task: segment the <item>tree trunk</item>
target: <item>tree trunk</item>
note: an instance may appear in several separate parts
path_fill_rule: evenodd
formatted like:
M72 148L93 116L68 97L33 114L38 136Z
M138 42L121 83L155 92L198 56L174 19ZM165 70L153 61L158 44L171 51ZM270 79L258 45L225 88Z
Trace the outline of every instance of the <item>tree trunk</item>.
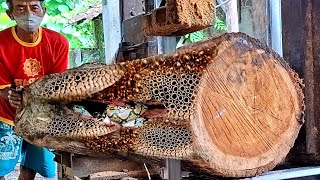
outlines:
M154 156L184 159L212 174L217 174L225 176L239 177L256 175L271 169L284 159L293 145L303 122L304 106L302 88L302 83L296 73L292 71L286 62L269 48L256 40L240 33L226 34L225 35L205 42L195 44L181 49L174 55L161 56L148 58L132 62L131 66L135 67L143 61L148 65L143 68L143 72L135 71L143 80L135 82L142 86L138 92L134 93L131 100L138 101L155 100L163 103L168 113L167 117L160 119L156 119L135 131L138 135L151 136L151 140L143 136L135 138L136 144L131 147L135 153ZM122 91L119 84L107 89L105 93L110 98L120 99L129 97L126 91ZM189 135L177 135L165 127L188 129ZM178 139L186 139L191 138L191 142L186 141L170 141L168 137L162 134L169 134ZM181 147L170 147L170 143L181 143L186 145ZM161 140L167 144L154 143ZM107 140L100 141L103 145ZM163 122L170 121L169 125ZM154 132L160 134L153 136ZM125 74L125 79L129 79Z
M128 156L138 161L152 157L158 159L164 158L181 159L192 167L212 174L235 177L253 176L271 169L284 159L293 145L302 125L304 106L301 81L284 60L270 49L256 40L242 33L231 33L183 48L174 54L162 55L110 65L99 65L89 64L59 74L51 75L37 81L24 91L22 108L18 112L15 131L25 139L34 144L59 150L82 154L110 156L109 152L121 156ZM102 103L122 99L143 103L151 107L162 107L166 112L156 117L150 118L139 127L124 127L121 121L118 126L107 125L94 119L73 114L67 111L64 102L79 101L91 96L91 101ZM90 107L97 111L98 107L91 104ZM58 81L60 86L55 86Z

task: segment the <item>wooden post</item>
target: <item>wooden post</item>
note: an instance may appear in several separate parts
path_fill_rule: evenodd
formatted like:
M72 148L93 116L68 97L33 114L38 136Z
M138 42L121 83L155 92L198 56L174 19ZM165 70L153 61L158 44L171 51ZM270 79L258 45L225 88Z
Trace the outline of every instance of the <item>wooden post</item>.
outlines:
M320 57L319 49L320 43L320 37L319 33L316 33L320 26L320 19L318 16L320 6L320 2L315 0L308 0L306 1L302 1L304 11L305 33L305 66L304 71L305 75L306 93L305 91L306 99L307 116L306 127L306 132L307 130L306 139L307 153L319 155L320 153L320 132L319 134L320 128L320 114L319 110L320 106L320 85L319 81L320 79L319 75L320 69L320 65L319 61Z
M103 26L102 19L100 18L97 19L93 21L95 35L96 45L98 47L99 55L99 62L105 62L105 49L103 40L104 36Z
M223 9L226 15L227 32L239 32L239 24L238 19L239 21L238 11L237 0L230 0L230 1L223 5L222 4L222 9ZM221 4L225 1L219 0L217 1Z
M320 66L319 62L320 56L320 34L316 32L320 27L320 19L318 16L320 5L319 1L313 0L308 0L304 1L300 0L286 0L282 1L282 10L283 31L284 51L284 57L290 64L293 69L299 73L300 77L304 78L305 88L306 113L305 128L297 144L295 155L291 160L296 161L298 156L304 158L299 158L300 162L315 162L319 163L320 155L320 132L319 134L320 126L320 115L319 111L320 105L320 77L319 79Z
M282 3L282 10L283 42L284 46L283 47L283 56L289 63L294 70L297 71L300 76L303 77L303 71L305 58L304 57L304 30L307 26L303 22L303 18L302 5L300 1L294 0L283 0ZM297 24L301 24L298 27Z
M105 60L106 64L111 64L116 58L118 51L119 44L121 41L121 20L120 1L118 0L103 0L103 26L104 30L105 46Z
M268 45L269 43L269 24L269 11L267 10L268 8L268 1L264 0L256 0L251 2L252 4L252 15L250 16L252 20L253 37L257 38L260 41ZM243 21L247 21L247 19L246 18L242 18ZM245 2L244 5L245 6L246 6Z

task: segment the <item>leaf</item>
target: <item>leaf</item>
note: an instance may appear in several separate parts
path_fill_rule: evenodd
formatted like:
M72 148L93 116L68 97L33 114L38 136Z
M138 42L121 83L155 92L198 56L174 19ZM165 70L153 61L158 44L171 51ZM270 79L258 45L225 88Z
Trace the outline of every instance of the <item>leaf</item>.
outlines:
M70 13L66 12L62 12L64 13L61 13L61 16L65 17L63 18L71 19L73 17Z
M0 24L7 24L10 20L10 18L8 17L6 13L0 13Z
M81 33L79 32L74 32L72 35L76 37L80 37L81 35Z
M190 38L191 42L197 42L202 40L205 39L205 36L203 31L197 31L195 32L190 34Z
M63 33L68 34L73 34L75 30L74 30L72 26L66 26L68 27L64 27L62 30Z
M227 28L224 22L225 21L220 20L222 19L216 18L214 25L214 28L221 31L222 30L223 31L227 31Z
M70 1L66 1L66 5L71 9L74 9L75 5L76 4Z
M61 25L57 24L46 24L46 27L49 29L53 30L57 32L60 32L61 28Z
M8 9L7 3L5 2L4 1L1 5L2 8L7 9Z
M69 11L69 7L66 5L59 5L58 8L59 11L63 13L64 12L68 12Z

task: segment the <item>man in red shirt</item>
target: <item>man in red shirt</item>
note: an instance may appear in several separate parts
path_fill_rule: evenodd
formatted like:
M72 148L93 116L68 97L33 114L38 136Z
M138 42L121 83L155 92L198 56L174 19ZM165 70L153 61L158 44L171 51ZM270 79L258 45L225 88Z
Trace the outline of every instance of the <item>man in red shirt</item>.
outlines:
M63 72L67 67L69 46L66 38L60 34L40 26L46 10L43 6L43 0L7 0L9 9L7 13L9 17L17 22L16 26L0 31L0 128L0 179L4 179L4 176L12 172L19 158L21 152L22 157L20 173L19 179L34 179L37 172L43 176L47 177L51 177L55 176L56 168L53 160L54 156L52 152L44 148L40 148L21 140L13 131L15 114L16 108L21 104L21 96L17 88L27 86L44 75Z

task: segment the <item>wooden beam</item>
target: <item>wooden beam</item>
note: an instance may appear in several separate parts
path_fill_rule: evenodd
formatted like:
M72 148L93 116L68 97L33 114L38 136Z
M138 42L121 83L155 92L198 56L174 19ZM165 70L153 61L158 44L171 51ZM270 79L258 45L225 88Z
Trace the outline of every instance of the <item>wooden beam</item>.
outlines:
M212 25L215 15L215 5L214 1L210 0L191 0L187 1L181 0L170 0L172 1L167 1L166 6L164 6L154 10L149 14L145 15L143 28L146 34L147 35L158 36L179 35L183 35L192 32L200 30Z

